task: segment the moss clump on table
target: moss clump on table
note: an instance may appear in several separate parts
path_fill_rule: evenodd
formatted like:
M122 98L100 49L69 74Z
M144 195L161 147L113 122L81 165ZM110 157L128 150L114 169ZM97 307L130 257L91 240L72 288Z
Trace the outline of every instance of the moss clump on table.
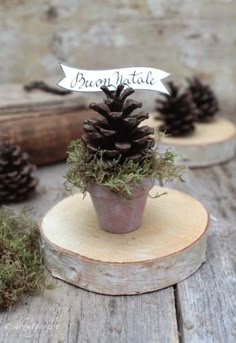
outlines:
M68 151L68 162L71 166L67 172L65 186L67 190L71 190L74 186L79 188L83 194L85 194L90 183L94 183L107 188L114 192L122 194L128 198L131 194L132 187L142 183L143 179L147 177L152 177L159 180L165 181L177 178L182 181L181 175L184 168L179 168L174 165L175 153L168 149L162 154L158 151L158 143L157 147L149 151L143 159L138 161L126 159L122 164L120 160L121 156L110 161L104 161L102 151L100 151L96 154L90 154L86 148L85 144L80 140L77 140L70 143ZM160 138L161 137L157 137L157 144Z
M18 213L10 209L2 207L0 210L0 310L6 309L18 300L22 294L28 292L32 293L40 289L44 279L44 272L38 226L25 211Z

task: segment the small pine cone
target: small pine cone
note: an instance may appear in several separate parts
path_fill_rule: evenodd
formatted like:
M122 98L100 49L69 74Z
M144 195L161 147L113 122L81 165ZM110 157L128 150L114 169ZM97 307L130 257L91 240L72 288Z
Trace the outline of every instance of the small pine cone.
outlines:
M145 155L155 144L154 138L150 136L154 133L154 129L147 126L138 126L142 121L148 118L148 114L144 112L133 113L134 110L142 107L141 103L131 99L125 99L135 91L131 88L124 89L124 85L119 85L115 91L111 91L105 86L100 87L106 95L107 99L102 103L97 104L95 103L90 104L90 108L99 113L104 118L94 119L88 119L84 121L84 133L81 138L90 154L95 154L102 150L104 160L111 160L120 157L122 162L126 159L135 160L141 160Z
M192 98L198 110L198 115L196 118L197 121L202 122L208 122L212 120L217 112L219 111L219 108L218 101L213 91L210 87L210 86L202 84L202 82L196 77L187 80L189 84L187 91L191 92Z
M22 152L20 146L13 145L8 142L4 142L0 144L0 203L4 203L18 201L23 200L34 190L38 183L38 179L32 177L31 173L35 170L35 166L30 163L28 154Z
M160 117L155 118L163 121L163 123L160 127L160 131L162 131L169 135L174 136L185 136L190 134L195 130L194 121L197 114L197 110L192 100L191 95L187 92L181 94L179 88L172 82L168 82L170 94L163 94L164 99L158 99L157 102L158 105L156 109L160 114Z

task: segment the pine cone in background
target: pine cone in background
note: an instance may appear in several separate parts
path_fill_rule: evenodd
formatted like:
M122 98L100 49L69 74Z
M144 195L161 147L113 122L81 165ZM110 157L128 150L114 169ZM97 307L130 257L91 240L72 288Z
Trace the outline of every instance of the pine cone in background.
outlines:
M202 82L196 77L187 80L190 86L186 89L191 93L193 101L198 109L198 115L196 118L197 121L202 122L206 122L211 121L216 113L219 109L219 107L217 99L214 93L211 89L210 86L202 84Z
M168 83L170 94L168 95L163 93L164 99L158 99L157 102L158 105L156 109L162 116L155 118L162 120L164 123L160 126L160 130L170 135L175 136L184 136L189 134L193 132L195 128L194 125L194 121L197 114L197 110L192 100L191 96L188 92L180 93L179 88L172 82Z
M13 145L8 142L4 142L0 144L0 203L19 201L25 199L35 188L38 183L37 179L32 177L31 174L36 167L30 163L28 154L22 152L20 147Z
M104 118L94 119L88 119L84 121L84 133L81 140L86 144L88 151L93 154L98 152L98 150L102 150L104 160L111 160L121 155L121 160L129 159L134 160L140 159L153 147L155 143L154 139L150 135L154 133L154 129L147 126L138 127L141 122L149 117L148 113L143 112L133 113L134 110L142 107L142 103L136 101L131 99L125 99L135 91L131 88L124 89L124 85L119 85L115 91L111 91L105 86L101 87L107 98L103 103L94 103L90 104L90 108L102 115Z

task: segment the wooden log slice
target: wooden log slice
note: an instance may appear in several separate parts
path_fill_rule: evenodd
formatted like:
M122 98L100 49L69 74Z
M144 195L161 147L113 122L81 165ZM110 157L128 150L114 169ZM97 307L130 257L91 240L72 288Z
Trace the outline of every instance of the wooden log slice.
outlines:
M49 211L42 221L41 232L46 266L55 277L82 288L98 293L116 295L138 294L157 290L177 283L185 279L197 270L205 260L208 222L208 212L201 203L188 195L172 189L162 188L155 186L150 194L154 195L158 192L168 192L156 200L148 198L142 225L138 230L127 234L114 234L106 232L99 228L93 206L89 196L84 199L80 193L69 197L60 202Z
M236 128L234 124L228 120L222 118L218 118L210 123L196 123L196 130L190 136L182 137L175 137L167 136L163 138L160 147L163 151L170 147L179 155L176 160L176 164L181 165L185 165L191 167L203 167L222 163L231 159L235 156L236 142ZM161 122L154 119L154 115L151 115L149 119L144 122L147 125L157 128L160 126Z

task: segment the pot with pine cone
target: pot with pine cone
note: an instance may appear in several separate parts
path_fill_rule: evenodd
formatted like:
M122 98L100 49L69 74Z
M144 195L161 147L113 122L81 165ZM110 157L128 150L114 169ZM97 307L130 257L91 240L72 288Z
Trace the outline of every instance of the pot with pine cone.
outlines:
M100 87L107 96L103 103L93 103L89 106L102 116L96 119L87 119L84 123L84 133L81 140L71 142L69 149L69 155L68 162L73 164L66 174L66 186L71 185L79 187L83 193L89 192L96 211L99 224L102 229L115 233L126 233L137 229L141 224L148 193L154 184L155 178L166 180L180 177L180 171L173 165L173 153L167 151L163 154L158 153L154 137L154 129L141 125L142 121L148 118L148 114L142 111L135 111L143 106L140 102L126 98L135 91L131 88L124 89L124 85L119 85L115 91L111 91L105 86Z
M32 172L35 170L35 166L30 162L28 154L22 151L20 147L9 142L4 142L0 144L0 203L14 202L23 200L27 198L34 190L38 183L38 179L32 176Z

